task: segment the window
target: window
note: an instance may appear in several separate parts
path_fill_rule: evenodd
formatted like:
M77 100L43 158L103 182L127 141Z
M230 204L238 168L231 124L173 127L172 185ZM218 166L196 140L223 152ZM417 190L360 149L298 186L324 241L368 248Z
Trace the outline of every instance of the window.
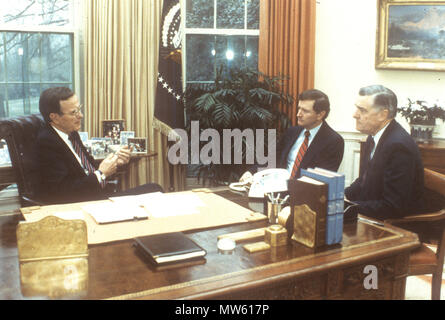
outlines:
M74 6L79 7L80 0L14 0L3 2L0 12L0 119L39 112L38 103L41 92L50 86L66 86L74 89L74 40ZM0 182L0 213L16 209L19 205L17 198L17 192L15 184L6 188ZM0 140L0 166L9 166L10 161L8 152L5 142Z
M186 83L198 83L213 82L217 69L223 66L226 73L230 68L247 67L257 69L258 65L259 14L259 0L185 0L186 19L185 23L186 63Z
M3 6L0 18L0 118L5 118L34 113L38 113L38 101L41 92L50 86L65 86L73 88L74 81L73 70L73 46L74 38L72 12L73 0L15 0L9 2L7 6Z

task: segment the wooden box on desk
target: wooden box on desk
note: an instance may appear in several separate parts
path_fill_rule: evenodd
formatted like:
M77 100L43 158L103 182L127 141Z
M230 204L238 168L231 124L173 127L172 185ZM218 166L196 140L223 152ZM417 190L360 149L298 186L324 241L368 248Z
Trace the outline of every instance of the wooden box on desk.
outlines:
M310 248L317 248L325 245L326 239L326 230L327 198L328 186L324 183L318 181L307 177L303 177L298 180L288 180L288 188L290 196L291 216L293 219L293 232L292 239Z
M88 280L88 248L86 223L82 220L66 220L53 216L48 216L35 222L23 222L19 223L16 230L19 259L21 288L24 296L47 296L51 298L73 295L78 296L86 293Z

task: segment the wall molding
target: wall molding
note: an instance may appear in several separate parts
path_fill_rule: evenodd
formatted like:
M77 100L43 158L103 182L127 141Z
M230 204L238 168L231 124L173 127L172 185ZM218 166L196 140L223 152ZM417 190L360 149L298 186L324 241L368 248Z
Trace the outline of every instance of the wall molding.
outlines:
M345 173L345 186L349 186L359 175L360 157L360 142L366 140L367 135L359 132L343 131L337 131L343 137L345 144L345 148L342 162L340 166L338 172Z

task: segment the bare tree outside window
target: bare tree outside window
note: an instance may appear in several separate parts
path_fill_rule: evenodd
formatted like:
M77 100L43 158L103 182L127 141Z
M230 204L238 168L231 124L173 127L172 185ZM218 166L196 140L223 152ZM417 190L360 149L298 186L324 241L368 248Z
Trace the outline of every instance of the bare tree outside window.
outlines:
M38 113L38 100L41 92L50 86L64 86L73 87L73 34L69 32L61 32L39 31L44 27L49 27L55 31L72 23L71 14L72 0L11 0L7 6L2 7L0 18L0 55L0 118L5 118L34 113ZM27 31L21 31L20 28L26 28ZM28 31L35 27L36 31Z
M254 70L258 68L259 15L259 8L260 0L186 0L185 42L186 46L186 84L208 82L212 82L216 75L216 71L223 65L226 75L233 69L248 67Z

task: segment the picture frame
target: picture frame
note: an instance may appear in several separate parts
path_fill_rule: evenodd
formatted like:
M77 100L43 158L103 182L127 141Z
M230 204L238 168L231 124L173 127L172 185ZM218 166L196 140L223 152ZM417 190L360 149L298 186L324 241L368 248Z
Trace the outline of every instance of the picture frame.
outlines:
M120 144L120 132L125 130L125 120L119 119L113 119L111 120L102 120L102 137L109 138L113 139L112 140L113 144Z
M89 139L89 134L88 132L84 132L80 131L78 132L81 140L84 145L86 144Z
M132 153L135 154L147 154L147 149L148 143L147 138L143 137L137 137L133 138L128 138L128 145L131 147L133 147Z
M113 152L114 152L110 147L113 143L112 139L107 137L92 137L88 142L88 148L91 155L95 158L105 158L109 154Z
M120 144L123 145L127 145L128 143L128 138L134 138L135 136L135 132L133 131L121 131L120 136Z
M376 46L376 54L375 65L376 69L422 70L433 71L445 71L445 1L417 0L378 0L378 20Z

